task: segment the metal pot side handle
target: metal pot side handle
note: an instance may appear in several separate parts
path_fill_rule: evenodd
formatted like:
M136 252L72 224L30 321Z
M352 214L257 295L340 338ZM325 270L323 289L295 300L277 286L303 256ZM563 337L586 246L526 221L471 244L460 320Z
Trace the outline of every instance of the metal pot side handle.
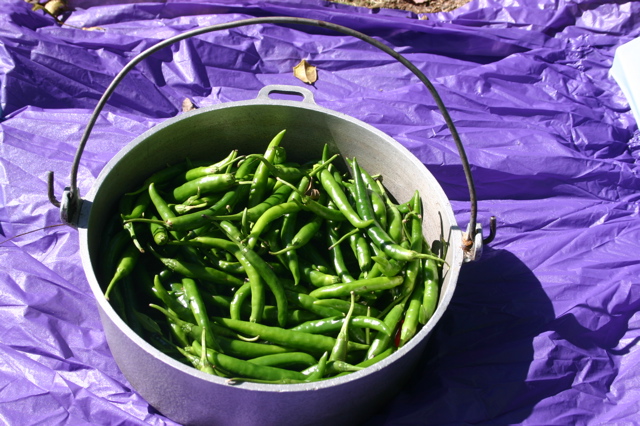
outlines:
M302 96L302 103L308 103L315 104L313 92L306 88L302 87L286 85L269 85L262 88L257 95L256 99L260 99L265 100L270 99L270 95L273 93L286 94L293 94L297 95Z
M252 18L197 28L164 40L138 54L116 75L99 100L88 122L73 161L70 177L70 184L64 191L60 202L54 194L54 179L52 170L48 175L48 196L51 203L60 209L60 217L63 222L73 227L77 225L81 202L77 181L80 160L90 134L104 106L120 82L137 64L157 51L188 38L212 32L256 24L294 24L321 27L355 37L383 51L401 63L420 79L430 92L452 135L460 156L470 194L470 216L467 232L463 233L462 247L465 253L465 261L477 260L481 253L483 244L487 244L495 237L496 223L495 217L491 217L489 237L482 239L482 228L477 222L477 197L468 159L456 128L443 102L433 84L415 65L391 48L377 40L350 28L324 21L305 18L279 16L281 17L268 17ZM313 94L307 90L308 94L303 92L303 102L313 102ZM263 96L269 96L268 92L261 92Z

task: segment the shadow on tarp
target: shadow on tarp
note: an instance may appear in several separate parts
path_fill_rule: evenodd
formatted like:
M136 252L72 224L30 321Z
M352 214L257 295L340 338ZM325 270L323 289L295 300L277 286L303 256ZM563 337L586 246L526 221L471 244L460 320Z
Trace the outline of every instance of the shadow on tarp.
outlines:
M475 423L489 421L494 424L517 424L528 418L535 404L547 396L531 387L527 380L534 353L534 339L555 316L551 303L534 274L511 252L486 247L481 260L463 266L454 297L428 343L421 362L401 393L367 422L367 426L388 425L422 425Z

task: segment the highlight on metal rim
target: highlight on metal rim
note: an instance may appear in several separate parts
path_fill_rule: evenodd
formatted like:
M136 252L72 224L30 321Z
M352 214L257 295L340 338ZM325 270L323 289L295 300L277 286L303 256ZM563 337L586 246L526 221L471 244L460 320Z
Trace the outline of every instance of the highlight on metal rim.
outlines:
M355 37L371 45L388 54L409 69L428 89L445 121L456 145L462 164L469 190L470 202L470 212L469 227L471 234L465 244L473 244L475 233L477 217L477 196L467 156L456 128L444 104L437 91L431 82L415 65L391 48L377 40L367 35L353 29L329 22L305 18L281 16L277 17L268 17L252 18L213 25L194 29L172 37L160 42L137 55L116 75L98 102L88 122L73 161L70 180L70 185L63 196L68 198L66 205L71 209L79 209L80 200L77 179L80 160L90 134L104 106L122 79L140 62L159 50L188 38L212 32L257 24L294 24L321 27ZM53 193L53 177L49 182L49 198L52 203L57 206L61 205ZM69 212L68 217L72 217L77 212ZM495 221L493 227L495 235Z

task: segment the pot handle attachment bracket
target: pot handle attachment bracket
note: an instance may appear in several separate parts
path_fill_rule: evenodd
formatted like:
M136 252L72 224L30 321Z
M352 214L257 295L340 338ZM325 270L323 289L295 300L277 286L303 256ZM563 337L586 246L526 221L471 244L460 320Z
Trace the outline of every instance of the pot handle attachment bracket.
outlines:
M496 217L491 215L489 226L489 234L487 238L483 238L482 224L477 223L475 233L471 236L469 225L463 236L464 263L479 259L482 255L484 245L489 244L494 239L496 232Z
M324 28L355 37L375 47L391 56L411 71L426 87L432 96L450 131L459 153L470 194L470 216L467 232L463 233L462 248L465 252L465 261L476 260L482 251L482 244L488 244L495 234L495 216L491 220L489 237L483 240L481 227L477 225L477 198L469 163L463 146L454 124L436 89L428 78L411 62L390 47L371 37L350 28L329 22L297 17L276 16L274 17L260 17L234 21L193 29L161 41L138 54L116 75L99 100L87 124L72 164L69 186L64 189L62 202L56 199L54 192L53 172L49 172L48 183L48 196L51 203L60 209L60 215L62 222L76 228L82 202L77 183L77 178L80 160L90 134L102 110L120 82L138 63L160 50L188 38L212 32L257 24L281 24L306 25ZM305 101L312 99L303 95Z
M60 209L60 217L63 224L76 228L79 218L81 208L82 200L78 195L77 190L74 192L71 187L65 187L61 201L57 199L54 192L54 175L53 171L49 171L47 175L48 185L48 198L51 203L52 204Z

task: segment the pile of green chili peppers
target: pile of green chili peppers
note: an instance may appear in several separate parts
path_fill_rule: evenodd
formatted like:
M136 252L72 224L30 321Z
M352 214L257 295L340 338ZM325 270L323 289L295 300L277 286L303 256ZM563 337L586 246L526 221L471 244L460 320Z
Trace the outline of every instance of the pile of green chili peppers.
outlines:
M418 192L407 202L397 203L383 187L381 178L361 169L356 158L346 159L351 173L341 174L326 146L321 159L304 164L287 162L282 142L284 130L271 139L264 153L240 155L235 150L214 164L199 164L188 160L167 167L150 176L137 191L125 194L106 230L99 274L108 300L128 325L157 349L204 372L227 378L229 382L300 383L317 381L358 371L383 359L408 342L436 311L445 246L440 240L430 246L422 234L422 202Z

